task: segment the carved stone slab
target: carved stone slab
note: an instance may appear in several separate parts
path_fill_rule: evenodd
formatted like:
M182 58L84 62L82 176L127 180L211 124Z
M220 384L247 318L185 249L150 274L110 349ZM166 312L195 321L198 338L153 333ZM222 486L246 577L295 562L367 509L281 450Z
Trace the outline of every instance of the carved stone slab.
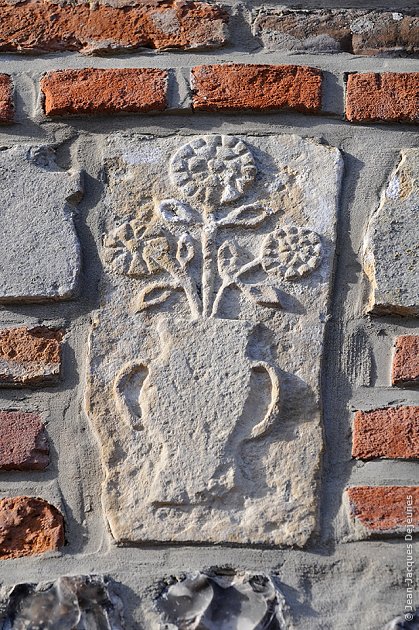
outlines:
M364 270L370 284L368 310L376 314L388 314L412 316L419 316L419 240L418 231L419 195L419 149L406 149L401 152L400 160L385 187L379 207L371 218L366 237L364 252Z
M0 179L3 184L0 188L0 216L1 220L0 241L1 254L0 271L0 302L32 301L37 302L52 299L63 299L71 297L75 291L80 265L80 249L73 223L71 206L81 198L81 175L77 172L64 171L55 162L54 150L50 147L22 145L10 148L0 152Z
M102 304L93 323L90 344L89 414L101 446L104 473L103 504L112 533L117 542L182 541L247 544L304 545L316 527L318 482L322 441L319 380L324 328L327 315L335 242L335 227L342 163L338 150L293 135L237 138L217 135L179 138L156 138L116 134L108 138L104 158L106 183L100 253L103 263Z

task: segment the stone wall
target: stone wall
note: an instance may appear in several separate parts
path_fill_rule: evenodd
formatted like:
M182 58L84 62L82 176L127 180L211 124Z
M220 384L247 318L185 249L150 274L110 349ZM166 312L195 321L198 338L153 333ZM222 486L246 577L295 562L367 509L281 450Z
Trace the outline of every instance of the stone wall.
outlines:
M419 294L417 213L419 208L419 16L416 2L406 0L297 2L156 0L0 0L0 244L0 629L277 629L390 630L418 628L414 533L419 527L419 491L416 460L419 454Z

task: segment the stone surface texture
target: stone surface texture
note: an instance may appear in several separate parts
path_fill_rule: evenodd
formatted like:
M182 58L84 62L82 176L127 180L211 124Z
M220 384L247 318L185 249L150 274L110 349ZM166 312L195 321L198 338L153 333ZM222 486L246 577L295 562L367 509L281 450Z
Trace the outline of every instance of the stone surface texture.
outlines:
M306 66L287 65L239 64L223 64L198 66L192 69L193 106L195 110L257 110L261 111L283 109L290 109L307 113L316 113L320 111L321 107L322 73L319 69Z
M244 137L212 135L183 138L149 138L116 134L109 136L103 159L107 184L102 229L105 233L101 254L105 273L101 288L101 305L94 322L90 343L89 413L100 443L105 477L102 498L112 534L118 542L166 541L202 541L219 543L304 545L317 525L317 487L322 441L319 380L325 318L327 313L334 250L336 215L342 163L338 150L296 136Z
M419 316L419 265L417 223L417 211L419 200L419 149L406 149L401 152L400 161L382 192L380 205L370 219L364 243L363 268L369 283L369 293L367 310L375 314L389 314L407 316Z
M221 630L232 628L252 630L284 630L287 626L285 598L273 580L268 575L243 574L225 571L224 573L205 573L197 572L172 581L163 591L157 601L157 607L161 614L162 626L180 630L188 628L210 628Z
M0 560L32 556L60 549L64 544L64 522L61 513L52 505L40 498L24 496L0 499Z
M96 575L62 576L53 582L34 584L29 583L19 584L12 588L0 604L0 629L12 628L16 630L34 630L38 629L53 630L123 630L122 603L115 590L115 583L109 578Z
M408 528L410 534L419 530L419 514L415 508L418 504L419 498L419 487L403 486L360 486L348 488L346 492L349 506L350 517L355 521L354 525L367 534L406 534Z
M39 326L31 328L21 327L5 329L0 329L0 385L5 386L45 385L56 382L60 376L62 331Z
M0 123L5 123L5 124L13 122L14 114L13 91L13 83L10 75L6 74L0 74Z
M401 406L390 408L383 408L365 412L360 410L355 414L353 432L353 441L352 456L358 459L389 458L394 458L410 459L419 457L419 407L411 406Z
M142 47L157 49L189 49L212 48L221 46L227 41L227 14L220 8L203 2L179 0L158 1L152 0L135 0L128 2L99 2L94 5L82 1L57 3L38 0L19 2L12 0L1 0L0 5L1 20L0 29L0 50L7 51L30 52L77 51L87 54L137 49Z
M79 274L80 262L79 244L73 224L72 207L81 197L81 175L75 171L64 171L56 164L54 149L43 146L31 146L22 144L0 151L0 179L8 184L0 188L0 214L1 220L0 243L2 258L0 269L0 302L39 301L64 299L74 295Z
M369 73L349 74L347 82L346 97L346 118L352 122L373 122L377 121L392 122L406 122L415 123L419 122L419 72L399 73L388 72L378 73Z
M397 338L395 346L392 368L392 384L399 387L417 387L419 384L419 335L404 335Z
M45 428L38 414L15 411L0 411L0 470L43 470L49 465L49 448Z
M41 87L45 100L45 113L50 116L80 114L110 114L120 112L144 112L164 110L166 107L167 71L147 68L137 69L92 69L86 68L81 70L67 70L48 73L41 81Z
M271 51L280 50L298 52L316 52L327 53L348 52L357 55L390 55L399 56L419 53L419 17L398 12L345 9L295 10L281 8L279 9L260 9L255 12L253 20L253 33L261 39L265 48Z

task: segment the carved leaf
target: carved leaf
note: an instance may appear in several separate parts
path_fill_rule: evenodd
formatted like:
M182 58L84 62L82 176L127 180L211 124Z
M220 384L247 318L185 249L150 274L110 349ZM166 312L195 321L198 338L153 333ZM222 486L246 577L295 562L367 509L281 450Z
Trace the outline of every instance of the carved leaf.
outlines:
M142 311L154 306L162 304L169 298L173 291L178 288L177 285L168 283L153 283L141 291L135 303L135 308L136 312Z
M232 282L238 270L239 254L236 245L231 241L226 240L221 246L218 251L218 267L221 278L225 281Z
M257 204L250 204L248 205L244 205L229 212L227 216L217 221L219 226L228 227L240 226L243 227L255 227L261 224L267 216L267 212L265 208Z
M281 309L282 307L280 296L280 291L276 287L268 285L246 285L242 284L240 287L247 297L252 301L262 306L269 308L276 308Z
M194 258L195 252L192 239L189 234L183 233L180 237L178 242L177 251L176 257L181 267L185 268L188 263Z
M184 223L188 224L196 221L196 218L192 209L188 204L175 199L168 199L160 201L159 211L163 219L170 223Z

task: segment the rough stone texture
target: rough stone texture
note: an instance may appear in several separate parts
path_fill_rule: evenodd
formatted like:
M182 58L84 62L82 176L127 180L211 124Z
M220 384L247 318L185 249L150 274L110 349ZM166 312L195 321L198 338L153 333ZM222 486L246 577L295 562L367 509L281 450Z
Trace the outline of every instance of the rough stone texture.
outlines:
M38 414L13 411L4 411L0 413L0 470L43 470L49 465L49 453L48 442L44 426L40 419Z
M376 409L368 412L358 411L355 415L353 431L353 441L352 456L359 459L371 459L380 457L410 459L419 457L419 407L411 406Z
M0 629L12 628L16 630L34 630L40 628L47 630L72 630L76 628L82 630L121 630L125 627L122 620L122 603L115 591L115 585L110 578L95 575L63 576L52 582L36 584L19 584L12 588L2 603L0 599Z
M395 12L340 9L304 10L289 10L283 9L263 9L256 12L253 22L253 31L256 36L260 37L264 46L269 50L290 50L296 52L349 52L358 55L384 55L401 56L419 53L419 20L417 16Z
M186 628L211 628L219 630L236 629L258 630L262 628L266 630L281 630L287 628L285 599L275 582L269 576L246 573L242 574L230 571L215 573L196 573L173 579L157 600L157 607L161 614L162 627L169 627L175 630L182 630Z
M57 3L32 0L23 3L12 0L0 0L0 11L2 18L0 26L0 50L26 52L79 51L86 53L98 53L137 49L142 47L158 49L187 49L215 48L223 45L227 39L227 15L221 8L202 2L190 2L182 0L168 0L157 2L150 0L141 0L129 2L88 3L82 1Z
M197 110L257 110L261 111L283 109L290 109L307 113L318 113L321 108L322 74L321 70L305 66L248 64L199 65L192 70L193 107Z
M0 560L36 555L51 551L57 550L64 545L64 523L62 515L54 506L39 498L24 496L0 499Z
M355 525L367 533L374 534L411 534L419 529L419 514L416 508L419 500L419 487L409 486L361 486L348 488L346 492L349 503L349 511L351 519L355 521Z
M417 211L419 200L419 149L406 149L401 152L400 162L391 176L383 191L379 207L371 217L364 241L363 268L369 283L369 293L367 310L375 314L388 314L414 316L419 315L419 266L417 224Z
M348 77L346 95L346 118L352 122L372 122L376 121L393 122L406 122L415 123L419 122L419 72L401 73L373 73L351 74Z
M105 273L101 289L101 307L95 319L90 342L90 416L100 442L105 475L103 503L112 533L117 542L163 541L201 541L223 543L304 545L316 526L318 473L322 446L319 379L325 316L327 309L334 248L336 213L342 162L338 150L295 136L246 137L210 136L150 139L116 134L108 138L105 156L106 197L104 201L104 246L101 252Z
M0 215L1 219L0 242L1 255L0 280L0 302L37 301L69 298L74 294L79 274L80 262L79 246L73 223L71 206L81 199L81 173L62 170L56 165L54 149L43 146L20 145L0 151L0 179L8 184L0 187Z
M49 116L79 114L108 114L126 112L139 112L160 111L166 109L167 77L167 71L147 68L137 69L92 69L87 68L80 70L65 70L49 73L41 79L41 88L45 98L45 113Z
M397 338L395 346L395 353L393 358L392 371L392 384L401 387L413 386L414 387L419 385L419 336L411 335L405 335Z
M13 122L14 116L13 89L13 83L11 77L7 74L0 74L0 123L5 123L5 124Z
M61 359L61 349L62 331L50 329L40 326L31 328L22 327L18 328L0 329L0 386L34 386L51 384L57 381L60 375Z

